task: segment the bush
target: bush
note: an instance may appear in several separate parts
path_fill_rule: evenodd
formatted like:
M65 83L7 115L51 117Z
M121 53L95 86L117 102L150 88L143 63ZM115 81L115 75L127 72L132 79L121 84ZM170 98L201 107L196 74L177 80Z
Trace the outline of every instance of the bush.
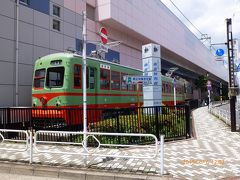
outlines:
M155 113L151 114L145 114L143 109L140 113L140 117L136 114L126 115L119 115L118 117L114 117L110 118L100 121L89 124L89 130L93 132L124 133L139 133L156 134L157 133L165 135L165 138L179 137L179 135L184 134L186 121L185 120L185 115L184 111L175 110L168 107L162 108L162 113L159 112L158 116L158 120L156 123L156 118L157 118ZM105 142L100 142L106 144L110 143L127 142L131 143L142 142L149 142L149 139L136 137L126 137L107 136L100 138Z

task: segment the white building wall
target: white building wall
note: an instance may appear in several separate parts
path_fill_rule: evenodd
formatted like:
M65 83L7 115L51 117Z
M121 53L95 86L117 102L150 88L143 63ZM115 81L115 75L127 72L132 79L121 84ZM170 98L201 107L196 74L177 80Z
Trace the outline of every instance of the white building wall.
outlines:
M100 22L108 23L108 21L115 22L121 26L124 27L144 36L151 41L157 43L166 48L173 51L180 56L195 64L209 72L211 72L217 76L227 81L227 71L222 65L215 62L214 57L206 47L200 42L198 38L194 36L178 18L163 4L158 0L142 0L140 4L138 0L123 1L115 0L98 0L98 17Z

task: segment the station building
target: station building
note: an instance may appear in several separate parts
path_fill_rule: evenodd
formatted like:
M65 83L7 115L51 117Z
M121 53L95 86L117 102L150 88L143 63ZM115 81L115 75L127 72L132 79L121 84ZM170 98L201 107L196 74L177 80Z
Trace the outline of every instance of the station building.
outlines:
M82 15L83 11L87 11L87 54L90 55L93 50L96 50L96 42L100 42L99 33L100 27L106 27L108 31L108 42L121 41L120 45L110 48L104 56L106 60L137 68L142 69L141 51L142 45L150 43L156 43L161 45L162 72L166 72L171 67L179 67L177 74L186 78L196 79L200 75L208 73L213 80L226 82L228 79L228 74L226 68L220 63L216 62L214 56L184 24L159 0L117 0L19 0L19 6L16 0L5 0L1 2L0 13L0 106L31 106L31 91L33 68L35 60L40 57L51 53L62 52L69 48L81 51L82 43L82 28L83 20ZM195 92L195 99L199 95Z

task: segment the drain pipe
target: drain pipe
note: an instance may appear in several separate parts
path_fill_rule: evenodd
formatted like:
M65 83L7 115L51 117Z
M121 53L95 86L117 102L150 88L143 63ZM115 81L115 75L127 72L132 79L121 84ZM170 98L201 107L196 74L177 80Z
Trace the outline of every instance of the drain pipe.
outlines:
M18 103L19 99L18 100L19 96L19 0L17 0L16 3L16 41L15 54L16 58L15 56L16 63L15 61L16 64L15 69L15 106L18 106L19 102Z

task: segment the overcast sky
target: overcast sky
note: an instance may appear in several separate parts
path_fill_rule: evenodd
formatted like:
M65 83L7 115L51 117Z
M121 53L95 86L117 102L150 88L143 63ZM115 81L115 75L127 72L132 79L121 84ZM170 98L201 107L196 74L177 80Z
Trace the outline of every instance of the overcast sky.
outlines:
M225 18L232 18L233 32L233 38L237 38L240 39L240 0L172 0L172 1L194 25L199 29L201 33L206 34L211 37L211 43L222 43L226 42L226 23ZM180 20L184 21L184 22L195 35L200 39L201 37L200 33L185 19L173 5L170 0L161 0L174 14L178 16ZM216 50L220 46L215 46Z

